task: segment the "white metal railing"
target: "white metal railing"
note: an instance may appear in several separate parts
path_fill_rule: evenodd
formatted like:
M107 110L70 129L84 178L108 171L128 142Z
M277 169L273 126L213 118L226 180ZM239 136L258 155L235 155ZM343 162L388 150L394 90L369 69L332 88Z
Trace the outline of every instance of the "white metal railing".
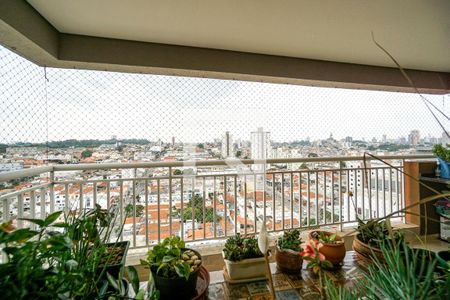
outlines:
M335 226L342 227L355 222L357 217L366 220L386 215L404 207L404 175L396 169L368 158L367 169L363 164L363 156L353 157L329 157L256 160L209 160L190 162L162 162L58 165L0 174L0 182L26 177L41 176L48 177L48 182L0 195L2 221L13 220L18 227L30 226L20 218L41 218L56 210L85 210L98 204L105 208L116 207L121 222L125 223L121 239L130 240L132 248L147 247L171 234L181 235L185 241L195 241L225 238L238 232L245 234L256 234L262 221L266 219L269 231L280 231L293 228L308 228L318 226ZM382 156L402 171L404 159L434 158L430 155ZM297 169L304 162L310 169Z

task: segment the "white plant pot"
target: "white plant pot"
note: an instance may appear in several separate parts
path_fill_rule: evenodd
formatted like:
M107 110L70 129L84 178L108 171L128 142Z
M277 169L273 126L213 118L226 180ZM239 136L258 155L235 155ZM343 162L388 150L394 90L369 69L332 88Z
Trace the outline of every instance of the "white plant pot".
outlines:
M223 252L222 253L227 271L227 272L231 280L239 280L265 277L266 272L266 268L265 261L264 257L258 258L245 259L240 261L235 262L227 260Z

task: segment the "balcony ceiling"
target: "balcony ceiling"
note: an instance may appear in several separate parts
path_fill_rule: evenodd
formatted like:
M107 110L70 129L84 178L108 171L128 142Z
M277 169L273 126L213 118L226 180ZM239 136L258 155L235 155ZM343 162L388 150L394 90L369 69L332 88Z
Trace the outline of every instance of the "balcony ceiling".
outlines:
M420 70L450 72L450 1L446 0L388 0L368 1L354 0L338 1L334 0L322 1L290 0L281 1L241 0L214 1L208 0L188 0L178 1L156 0L135 0L131 1L115 0L27 0L31 5L60 32L81 35L176 45L180 45L330 61L377 66L393 66L392 62L375 46L371 39L371 30L375 33L376 38L406 68Z
M180 1L164 0L0 0L0 44L41 66L199 77L308 85L315 86L413 92L412 88L389 58L371 40L371 31L376 38L404 67L416 86L423 93L448 94L450 88L450 0L365 0L324 0L320 1L292 0L184 0Z

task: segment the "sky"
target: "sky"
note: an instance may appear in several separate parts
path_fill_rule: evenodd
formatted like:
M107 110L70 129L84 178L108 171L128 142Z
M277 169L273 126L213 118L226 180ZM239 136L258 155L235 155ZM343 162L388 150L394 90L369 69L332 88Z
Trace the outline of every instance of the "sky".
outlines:
M351 135L354 139L380 139L385 134L389 140L407 136L411 130L418 129L422 136L441 137L442 131L417 94L313 87L225 80L67 69L44 68L39 67L4 48L0 48L0 143L10 143L20 141L39 142L70 139L106 139L116 136L120 138L145 138L153 141L159 139L170 142L172 135L180 142L203 142L221 138L224 131L230 131L234 139L250 140L250 132L262 127L271 133L271 138L277 142L287 142L309 138L313 140L327 137L332 133L337 140ZM424 95L448 115L450 111L450 95ZM447 129L450 125L441 119Z

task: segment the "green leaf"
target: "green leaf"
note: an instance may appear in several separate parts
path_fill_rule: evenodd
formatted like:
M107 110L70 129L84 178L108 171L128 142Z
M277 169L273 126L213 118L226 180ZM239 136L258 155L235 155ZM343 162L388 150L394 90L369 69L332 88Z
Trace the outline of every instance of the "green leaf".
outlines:
M127 274L133 288L136 293L139 291L139 279L137 271L135 267L133 266L128 266L126 270Z
M159 273L160 270L169 265L166 263L162 263L158 268L156 272L157 273Z
M174 260L175 259L177 258L175 257L166 255L166 256L163 257L162 262L164 263L168 263Z
M104 280L102 285L99 291L99 295L98 295L100 299L104 298L107 292L109 285L108 281L106 280Z
M59 216L61 215L62 211L59 211L55 212L47 216L47 217L44 221L44 225L47 226L51 224L58 219Z
M174 266L175 268L175 270L178 275L179 276L183 278L183 277L187 280L188 280L190 273L190 268L189 264L182 262L184 263L179 263Z
M23 218L19 219L21 220L28 221L32 223L36 224L41 227L44 227L45 225L45 221L41 219L37 219Z
M70 270L73 270L78 266L78 262L72 259L69 260L65 263L67 268Z
M106 273L109 284L111 284L111 285L115 290L120 291L119 284L118 286L118 281L108 272Z
M63 228L67 228L71 226L67 223L63 222L59 222L52 225L54 227Z
M160 294L159 290L156 290L151 294L150 299L151 300L159 300L160 298Z
M155 283L152 272L150 270L149 275L147 287L147 291L148 295L152 295L154 293L155 289Z
M140 259L140 264L144 266L149 265L149 262L146 260Z
M118 280L119 284L119 292L121 296L125 296L125 287L124 283L122 279L120 279Z
M25 229L19 229L12 232L8 234L8 235L5 239L5 241L6 243L11 242L24 242L34 236L38 234L39 234L39 232L31 230L27 228L23 228Z
M145 291L143 290L139 290L134 299L137 300L143 300L145 295Z

